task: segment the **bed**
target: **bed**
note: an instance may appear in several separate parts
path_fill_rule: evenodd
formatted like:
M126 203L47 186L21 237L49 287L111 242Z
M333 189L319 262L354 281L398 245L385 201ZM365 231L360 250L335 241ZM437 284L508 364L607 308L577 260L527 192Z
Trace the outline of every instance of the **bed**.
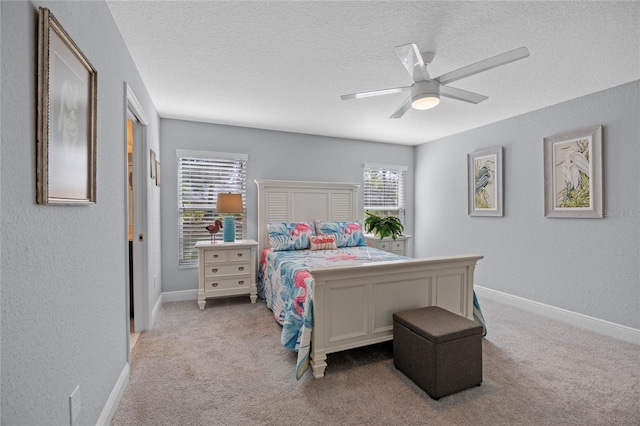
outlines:
M357 207L359 184L347 183L273 180L255 180L258 187L258 239L260 290L277 320L283 327L282 344L299 352L295 375L299 379L310 364L314 378L323 378L327 363L327 354L391 340L393 331L392 312L426 306L439 306L464 317L474 320L473 276L476 263L484 256L472 255L419 259L407 258L368 247L357 246L328 250L328 258L347 257L346 262L317 260L324 250L317 250L311 254L305 254L305 250L292 250L289 254L298 260L312 257L316 259L309 265L291 265L292 259L284 259L288 266L271 265L272 271L289 268L292 274L305 270L308 274L289 298L280 302L283 306L278 307L273 297L274 291L262 278L267 278L268 262L277 254L285 254L286 249L277 253L270 247L269 224L305 224L358 222L361 215Z

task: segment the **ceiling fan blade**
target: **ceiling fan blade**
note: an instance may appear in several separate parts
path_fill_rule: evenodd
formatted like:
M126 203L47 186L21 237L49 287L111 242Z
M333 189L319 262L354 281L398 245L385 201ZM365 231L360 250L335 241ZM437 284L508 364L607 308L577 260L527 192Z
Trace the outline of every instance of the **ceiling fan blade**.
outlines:
M412 43L405 45L396 47L394 50L411 76L414 82L422 81L426 80L429 81L430 77L427 73L423 59L416 45Z
M506 64L528 57L530 53L526 47L520 47L520 48L492 57L470 65L461 68L442 75L436 79L440 81L441 84L447 84L496 67Z
M357 99L374 96L384 95L388 94L397 93L407 90L411 90L411 85L406 87L402 87L385 89L358 93L343 95L341 97L342 100Z
M388 118L393 119L401 118L411 107L412 101L411 97L410 97L405 100L395 112Z
M454 99L471 103L477 104L489 98L483 95L478 94L464 90L447 86L441 85L440 88L440 95Z

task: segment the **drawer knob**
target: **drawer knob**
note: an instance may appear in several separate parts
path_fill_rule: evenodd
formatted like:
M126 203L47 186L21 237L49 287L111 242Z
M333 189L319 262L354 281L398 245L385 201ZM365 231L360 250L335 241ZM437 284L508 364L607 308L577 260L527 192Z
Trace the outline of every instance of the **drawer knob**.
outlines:
M212 283L211 286L213 287L217 287L218 285L217 281L216 283Z
M238 270L240 271L242 271L246 268L242 267L239 267Z
M213 256L214 258L218 258L220 256L218 254L214 254Z
M243 253L237 253L238 258L239 257L242 257L243 255Z
M240 280L239 282L238 280L238 285L243 285L244 284L244 280Z
M213 274L214 273L217 273L218 272L218 268L216 268L212 269Z

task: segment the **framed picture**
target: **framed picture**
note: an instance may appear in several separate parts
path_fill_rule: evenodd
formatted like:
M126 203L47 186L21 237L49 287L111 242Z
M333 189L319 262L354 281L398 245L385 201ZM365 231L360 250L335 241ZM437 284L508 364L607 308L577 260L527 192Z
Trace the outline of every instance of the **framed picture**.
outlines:
M156 181L155 179L156 186L160 186L160 175L161 177L160 170L160 163L157 161L155 161L155 171L156 169L155 176Z
M150 150L150 178L155 180L156 176L156 153L152 150Z
M468 203L469 215L474 216L503 216L503 197L502 164L502 146L479 151L468 154Z
M602 169L602 126L597 126L544 138L544 169L545 217L572 218L603 218Z
M40 7L39 14L37 120L36 201L40 204L92 204L96 202L96 116L97 72L48 9Z

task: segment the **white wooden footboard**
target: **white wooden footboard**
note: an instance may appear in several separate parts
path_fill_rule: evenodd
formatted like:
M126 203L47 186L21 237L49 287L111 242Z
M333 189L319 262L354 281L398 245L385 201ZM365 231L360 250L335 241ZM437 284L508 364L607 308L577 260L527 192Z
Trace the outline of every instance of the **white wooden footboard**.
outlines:
M368 345L392 339L392 314L399 311L428 306L438 306L473 320L473 279L476 262L484 256L472 255L441 258L415 259L315 269L311 271L315 280L313 307L314 322L311 349L311 364L315 378L323 378L326 365L326 355L330 353Z

